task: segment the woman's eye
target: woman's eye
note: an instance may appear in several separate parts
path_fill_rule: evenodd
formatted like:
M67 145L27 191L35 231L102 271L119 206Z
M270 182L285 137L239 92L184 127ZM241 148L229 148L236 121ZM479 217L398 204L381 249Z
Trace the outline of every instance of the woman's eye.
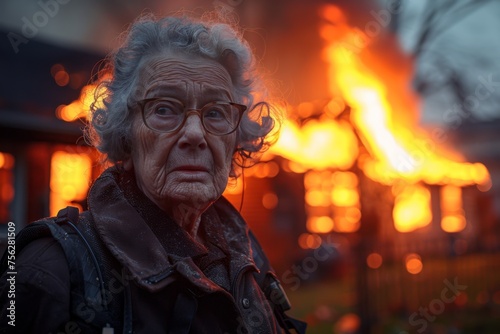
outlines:
M213 106L205 112L204 115L205 118L214 119L224 119L226 114L224 108L221 106Z
M167 116L172 115L174 114L173 110L169 107L157 107L155 111L155 114L159 116Z
M156 104L154 107L154 114L157 116L176 116L182 113L182 108L179 107L172 103L167 102L167 103Z

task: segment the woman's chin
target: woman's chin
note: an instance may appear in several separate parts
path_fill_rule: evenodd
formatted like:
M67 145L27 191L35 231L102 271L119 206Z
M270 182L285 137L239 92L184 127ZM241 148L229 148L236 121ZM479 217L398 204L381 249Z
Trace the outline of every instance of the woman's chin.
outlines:
M178 203L183 203L190 206L195 207L205 207L214 201L220 196L214 188L213 186L210 186L203 183L193 182L191 183L187 183L175 188L170 190L168 194L169 202Z

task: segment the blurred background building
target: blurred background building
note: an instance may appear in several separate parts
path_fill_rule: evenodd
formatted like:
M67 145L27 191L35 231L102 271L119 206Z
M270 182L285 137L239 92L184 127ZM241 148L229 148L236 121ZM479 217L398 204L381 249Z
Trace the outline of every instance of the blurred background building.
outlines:
M210 9L222 18L238 23L257 55L260 67L275 95L287 104L287 116L279 142L264 156L264 162L245 172L245 181L232 182L225 194L237 206L260 239L294 305L293 314L310 322L310 333L498 333L500 329L500 139L500 41L496 36L500 28L500 3L496 1L402 1L198 0L182 1L10 0L0 3L0 231L5 235L7 221L14 221L18 229L38 218L55 214L63 206L76 205L85 210L86 192L102 169L97 153L85 144L82 135L100 61L120 43L119 36L140 13L165 15L185 9L198 16Z

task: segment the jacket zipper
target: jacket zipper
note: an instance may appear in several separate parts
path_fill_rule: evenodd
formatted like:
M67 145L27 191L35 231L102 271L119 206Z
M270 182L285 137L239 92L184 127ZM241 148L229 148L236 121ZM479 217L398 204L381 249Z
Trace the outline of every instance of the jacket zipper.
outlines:
M143 281L149 284L155 284L161 281L172 274L175 270L171 268L169 268L163 272L160 273L148 278L144 279Z

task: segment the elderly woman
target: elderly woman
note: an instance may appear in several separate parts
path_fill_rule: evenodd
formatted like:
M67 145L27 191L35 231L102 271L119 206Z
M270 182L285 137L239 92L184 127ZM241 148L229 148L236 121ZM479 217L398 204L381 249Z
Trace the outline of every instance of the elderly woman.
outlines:
M142 19L133 25L125 43L111 58L112 79L104 84L106 96L102 104L95 104L88 134L95 146L114 164L95 181L88 195L89 210L79 215L70 208L61 211L57 218L45 219L31 224L18 237L15 328L9 322L7 273L2 277L0 298L4 304L1 322L6 331L32 333L280 333L304 329L300 323L286 316L287 300L262 251L241 216L222 195L230 177L236 177L238 167L266 148L277 117L270 105L255 98L264 96L254 69L254 59L248 46L230 26L223 24L200 23L188 18L167 18L162 20Z

